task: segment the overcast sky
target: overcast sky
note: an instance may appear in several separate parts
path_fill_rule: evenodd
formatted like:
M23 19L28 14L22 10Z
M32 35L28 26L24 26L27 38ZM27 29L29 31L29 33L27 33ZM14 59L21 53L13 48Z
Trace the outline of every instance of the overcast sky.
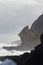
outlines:
M0 0L0 42L2 42L3 40L3 42L11 40L9 41L13 40L11 41L18 39L19 39L17 35L23 28L23 27L27 26L25 25L31 26L31 25L43 12L43 0Z

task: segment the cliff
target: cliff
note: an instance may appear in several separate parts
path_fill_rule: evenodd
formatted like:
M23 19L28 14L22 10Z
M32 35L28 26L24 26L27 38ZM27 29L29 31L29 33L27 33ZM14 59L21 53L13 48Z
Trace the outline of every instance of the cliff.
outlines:
M42 34L43 32L43 14L41 15L37 18L38 19L34 21L31 27L32 28L28 28L28 26L24 27L23 30L19 33L20 39L21 37L23 47L21 48L25 48L26 51L26 49L31 50L37 45L40 43L39 38L40 34Z
M31 27L31 29L39 34L39 35L43 33L43 14L39 16L37 20L35 20Z
M35 46L40 42L39 40L39 36L37 32L35 32L32 30L28 28L28 26L24 27L23 29L19 34L20 37L22 42L22 50L24 48L26 50L32 50L34 47Z

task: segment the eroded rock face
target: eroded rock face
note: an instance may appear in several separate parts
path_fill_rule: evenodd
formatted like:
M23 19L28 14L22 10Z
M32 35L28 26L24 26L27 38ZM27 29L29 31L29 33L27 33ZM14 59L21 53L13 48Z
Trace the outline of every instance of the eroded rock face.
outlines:
M34 47L35 46L39 43L39 34L38 36L37 32L35 32L32 30L28 28L28 26L24 27L23 29L19 34L20 37L22 41L22 48L20 49L27 50L32 50Z
M40 17L39 15L39 18L32 24L31 29L39 34L39 35L43 33L43 13Z

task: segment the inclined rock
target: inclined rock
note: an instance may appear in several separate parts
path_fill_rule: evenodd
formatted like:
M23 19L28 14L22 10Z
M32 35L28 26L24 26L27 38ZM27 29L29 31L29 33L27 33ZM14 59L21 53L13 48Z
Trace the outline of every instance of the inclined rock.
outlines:
M39 16L37 20L33 23L30 29L31 29L39 34L39 35L43 33L43 14Z

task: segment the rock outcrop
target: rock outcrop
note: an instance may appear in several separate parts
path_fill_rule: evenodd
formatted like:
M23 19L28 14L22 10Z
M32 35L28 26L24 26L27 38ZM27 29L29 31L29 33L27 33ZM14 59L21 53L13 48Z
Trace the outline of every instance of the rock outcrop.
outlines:
M33 23L30 29L31 29L39 34L39 35L43 33L43 14L39 16L37 20Z
M39 37L41 34L42 32L43 34L43 13L42 16L41 14L35 22L34 20L34 22L31 27L32 28L28 28L28 26L24 27L23 29L19 34L20 37L22 41L22 49L28 50L26 49L31 50L34 48L34 47L40 43L39 38Z
M4 56L0 57L0 61L2 61L2 62L6 60L6 59L10 59L17 63L17 65L23 65L27 59L28 58L30 58L30 54L27 52L22 55L18 56Z
M26 62L25 61L25 65L43 65L43 44L41 44L37 46L34 51L31 52L31 56L29 60L28 58Z
M39 40L39 36L37 32L35 32L32 30L27 27L29 26L24 27L24 28L19 34L20 37L22 42L22 49L27 50L32 50L34 47L35 46L40 42Z

